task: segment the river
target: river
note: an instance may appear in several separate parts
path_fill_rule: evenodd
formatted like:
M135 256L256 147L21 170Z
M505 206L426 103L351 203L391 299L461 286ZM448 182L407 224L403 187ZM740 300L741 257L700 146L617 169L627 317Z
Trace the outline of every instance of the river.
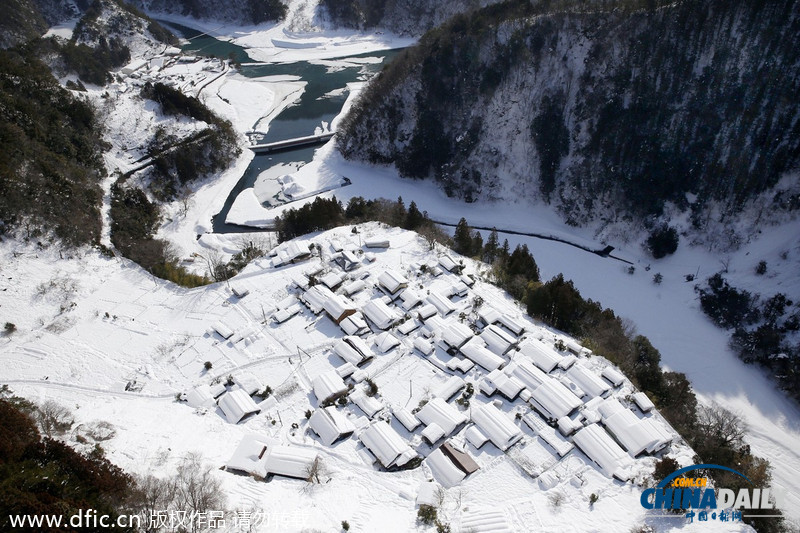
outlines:
M181 50L201 55L231 59L240 64L240 74L250 78L283 75L297 76L307 84L299 100L279 113L269 124L269 130L260 142L272 142L310 135L324 122L329 124L340 111L347 97L345 89L348 83L366 80L377 72L400 51L390 50L345 56L349 58L381 57L382 61L377 63L338 66L334 68L306 61L268 64L253 62L246 49L226 41L222 41L193 28L167 21L159 21L190 41ZM269 154L257 154L240 179L230 192L221 211L213 217L213 233L240 233L259 229L225 223L227 215L237 196L244 190L252 187L260 174L279 164L288 165L301 165L311 161L316 147L311 146Z

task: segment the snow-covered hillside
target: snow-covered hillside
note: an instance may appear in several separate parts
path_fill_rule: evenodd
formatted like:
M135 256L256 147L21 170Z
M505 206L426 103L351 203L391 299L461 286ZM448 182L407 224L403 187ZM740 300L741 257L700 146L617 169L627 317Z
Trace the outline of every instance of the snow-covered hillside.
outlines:
M113 462L135 473L169 472L187 452L199 452L210 464L222 467L237 458L236 470L283 472L280 466L244 460L234 452L244 437L255 432L266 445L298 459L319 455L324 466L321 485L275 476L266 482L228 472L214 473L223 481L230 509L260 509L270 518L263 531L335 530L344 519L357 531L414 531L417 499L425 500L429 479L445 488L436 502L441 518L462 531L485 519L512 532L535 527L574 531L626 529L645 523L669 529L686 525L683 517L646 515L638 500L655 461L649 454L633 459L639 451L624 432L616 436L630 451L625 453L596 422L620 411L660 435L654 449L666 444L668 453L687 465L693 454L657 413L644 413L631 401L632 387L626 379L616 386L600 376L611 367L604 358L557 351L555 340L572 347L575 341L525 318L509 296L481 280L483 265L451 256L466 266L463 274L447 271L446 250L433 250L417 234L371 224L312 235L279 246L275 257L258 260L230 282L191 290L175 289L122 260L103 258L88 250L60 259L57 251L3 242L3 277L9 280L0 300L4 315L18 320L18 331L2 341L0 360L5 370L3 382L35 401L53 399L74 409L77 424L101 420L112 423L118 435L102 444ZM307 412L319 411L324 396L341 391L345 399L334 407L354 428L354 435L333 445L324 444L309 427ZM587 435L566 437L549 427L540 413L562 418L558 427L589 427L616 452L611 459L598 454ZM479 470L465 477L437 448L445 440L473 458ZM218 407L212 396L236 392L257 413L239 422L235 409ZM382 456L383 437L370 441L376 427L409 453L403 461ZM357 349L370 360L356 367L355 349L342 349L343 328L361 329ZM425 459L420 467L389 473L379 462L400 465L416 454ZM339 265L340 250L353 254L345 272ZM555 393L571 408L546 403ZM371 241L388 241L389 248L366 248ZM271 393L265 401L254 395L268 387ZM731 531L711 522L703 530ZM189 403L174 400L177 393L188 393ZM306 258L295 263L280 264L289 257ZM370 398L368 380L375 384L376 394ZM600 497L590 506L591 493Z

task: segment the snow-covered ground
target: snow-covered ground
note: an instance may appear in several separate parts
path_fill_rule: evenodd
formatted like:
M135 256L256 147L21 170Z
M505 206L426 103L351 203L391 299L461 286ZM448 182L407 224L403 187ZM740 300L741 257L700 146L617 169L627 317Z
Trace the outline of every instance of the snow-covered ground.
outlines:
M355 252L362 261L348 277L365 280L368 288L352 297L359 308L382 295L375 282L389 268L408 276L413 291L443 292L462 278L446 272L436 278L419 267L437 261L442 250L433 250L416 234L371 223L360 227L357 235L348 227L297 239L300 247L316 242L324 256L275 269L268 258L259 259L229 283L251 293L237 299L225 282L188 291L156 279L124 260L103 258L95 252L83 250L61 259L58 251L7 241L0 243L3 279L8 281L0 299L4 316L17 321L18 331L0 342L0 363L4 367L3 379L14 391L36 401L53 399L74 411L77 424L106 420L114 426L117 436L103 443L109 460L137 474L169 472L186 453L198 451L211 466L224 466L245 434L256 433L294 447L320 453L327 473L319 486L275 476L269 483L217 470L213 473L222 481L230 510L257 509L269 518L260 531L336 530L345 519L355 531L425 531L417 524L415 500L421 483L438 476L427 466L390 474L367 462L355 435L329 448L309 430L304 412L319 407L311 385L315 377L343 363L329 348L343 333L330 318L307 309L280 325L271 318L276 310L287 306L286 297L303 292L292 285L318 264L333 273L333 245ZM631 460L633 482L614 481L577 449L562 458L514 414L533 413L525 401L497 401L502 413L522 433L522 440L504 454L490 442L479 449L463 440L467 426L456 430L454 438L476 459L481 469L445 492L439 515L461 532L475 520L492 519L513 531L597 531L626 530L647 522L659 530L746 531L746 527L715 522L687 524L682 515L657 516L644 510L639 503L642 486L654 463L652 456ZM377 383L382 408L372 421L354 404L339 409L362 431L371 423L384 424L383 419L423 457L434 449L420 439L420 429L408 433L389 412L397 408L416 406L454 373L444 365L451 358L440 346L430 358L413 351L413 339L421 335L419 330L407 335L394 331L401 344L383 355L377 352L377 331L364 337L376 357L362 369ZM253 377L273 389L273 400L262 405L263 412L238 424L227 423L219 409L196 409L175 400L175 394L201 384L224 383L228 375ZM550 346L563 335L525 319L517 305L496 287L479 280L466 296L451 299L457 310L443 319L445 324L460 323L460 311L470 316L474 298L526 324L525 336L540 339ZM471 409L494 401L476 390L486 372L475 367L462 376L477 386ZM374 252L374 263L360 244L372 238L389 239L391 248ZM597 374L609 364L600 357L580 358L579 363ZM691 463L691 450L675 442L669 452L683 463ZM553 486L543 485L526 473L526 469L553 474ZM632 390L627 382L611 394L624 403ZM466 260L466 273L479 276L482 265ZM221 322L234 333L225 341L217 332ZM550 375L563 380L568 375L557 368ZM636 414L663 424L660 416ZM600 496L596 504L589 506L590 494ZM442 329L435 332L434 341L441 340Z

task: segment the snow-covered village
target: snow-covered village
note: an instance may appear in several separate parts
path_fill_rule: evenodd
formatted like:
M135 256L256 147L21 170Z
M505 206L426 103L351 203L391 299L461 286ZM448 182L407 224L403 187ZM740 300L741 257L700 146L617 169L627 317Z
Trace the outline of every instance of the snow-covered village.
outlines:
M0 144L0 515L2 531L459 532L585 531L647 533L674 531L797 531L800 523L800 242L797 138L796 52L773 44L797 39L798 10L787 0L752 6L744 2L606 2L589 11L580 2L380 0L196 1L22 0L0 29ZM639 73L662 68L683 74L647 92ZM727 165L738 152L749 158L745 175ZM779 58L768 65L759 59L766 48ZM770 80L754 90L744 78ZM706 29L692 17L718 21Z

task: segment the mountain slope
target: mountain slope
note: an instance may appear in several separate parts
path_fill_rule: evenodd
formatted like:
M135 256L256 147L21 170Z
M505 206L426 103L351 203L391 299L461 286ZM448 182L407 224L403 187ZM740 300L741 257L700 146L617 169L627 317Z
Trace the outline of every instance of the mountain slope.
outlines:
M405 177L437 179L447 193L471 201L481 199L547 201L556 205L568 222L576 224L627 217L649 220L662 214L669 202L691 211L694 226L707 224L712 202L720 208L723 217L737 212L749 198L770 188L800 163L800 111L795 94L800 81L800 17L797 1L783 0L758 2L686 0L659 8L585 12L512 2L491 7L470 16L461 16L424 36L419 46L407 51L373 82L340 128L339 147L347 158L394 164ZM797 190L774 199L771 208L798 209Z

